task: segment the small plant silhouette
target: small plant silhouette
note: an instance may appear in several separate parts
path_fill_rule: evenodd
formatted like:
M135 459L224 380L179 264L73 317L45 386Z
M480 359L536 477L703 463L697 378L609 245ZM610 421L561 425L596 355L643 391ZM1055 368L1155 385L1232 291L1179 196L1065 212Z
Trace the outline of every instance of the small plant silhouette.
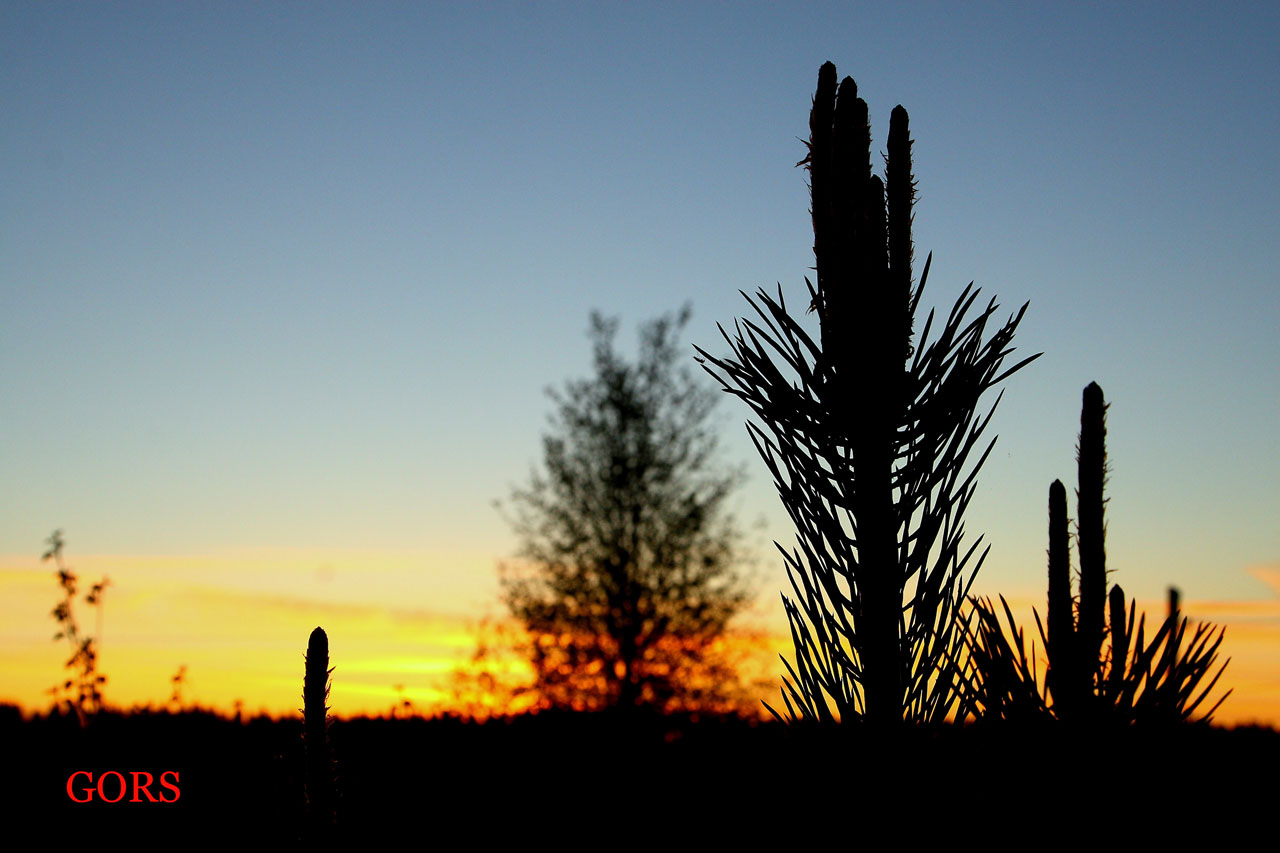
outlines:
M1042 688L1036 668L1034 641L1028 656L1023 634L1002 596L1007 633L991 600L972 598L976 626L965 630L970 657L965 680L977 717L1027 722L1049 718L1084 725L1121 725L1191 721L1227 666L1225 661L1201 691L1200 686L1212 671L1226 629L1200 623L1187 642L1188 619L1180 618L1177 590L1170 588L1169 610L1158 632L1147 642L1144 616L1136 619L1136 603L1127 604L1119 584L1106 593L1104 487L1106 482L1105 413L1107 408L1101 387L1092 382L1084 391L1077 460L1079 471L1077 546L1079 561L1079 597L1072 597L1066 488L1056 480L1049 489L1048 611L1046 628L1036 611L1035 618L1048 660ZM1205 714L1193 721L1206 723L1230 693L1229 689Z
M73 675L49 691L55 698L55 703L76 715L81 725L86 725L103 707L102 687L108 680L97 668L98 645L102 632L102 604L104 591L110 580L104 576L84 597L84 602L97 610L96 634L91 636L81 632L74 614L74 601L77 591L78 577L63 561L64 538L59 528L46 541L49 547L42 556L42 562L53 560L57 568L57 577L64 596L50 613L60 626L53 638L55 642L65 638L74 652L64 665Z
M407 719L415 716L417 712L414 704L405 694L406 687L403 683L399 683L392 686L396 694L396 699L391 706L390 713L391 718L395 719L400 715Z
M308 817L308 833L314 839L323 839L336 820L335 767L331 757L328 730L330 721L327 702L331 688L329 677L333 671L328 665L328 637L321 627L316 627L310 636L305 661L304 692L304 737L306 752L305 787Z
M897 105L890 116L884 181L872 173L868 108L850 77L839 83L833 63L821 67L811 112L808 156L798 164L809 168L817 286L808 281L809 311L819 315L820 343L788 312L779 287L776 300L763 290L748 300L760 321L737 321L733 339L721 328L734 358L719 359L698 348L705 366L727 391L745 400L768 429L747 425L796 527L799 550L781 550L795 598L783 597L796 652L783 690L787 720L865 720L880 727L945 719L962 697L951 665L963 644L954 620L986 552L971 560L982 539L963 550L963 514L973 494L975 475L992 449L989 443L975 465L967 464L992 416L974 418L981 395L1038 356L1001 370L1026 304L984 343L982 337L998 307L993 299L975 318L965 317L979 295L969 284L934 340L932 311L913 346L913 320L928 276L931 255L913 288L912 208L915 195L907 110ZM792 376L774 364L776 353Z
M181 711L182 699L182 689L186 681L187 666L183 663L179 668L175 675L171 677L172 689L172 694L169 701L175 711Z

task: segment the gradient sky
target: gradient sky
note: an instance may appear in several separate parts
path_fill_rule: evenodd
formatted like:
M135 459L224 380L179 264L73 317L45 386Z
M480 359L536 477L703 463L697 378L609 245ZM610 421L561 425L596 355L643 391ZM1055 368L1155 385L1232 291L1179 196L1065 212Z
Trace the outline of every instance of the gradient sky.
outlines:
M369 689L380 701L394 681L427 691L429 669L467 650L466 624L497 609L495 566L517 543L494 505L538 463L550 387L590 371L589 311L621 316L627 354L637 323L692 302L688 343L727 353L715 327L749 310L738 291L781 285L799 306L812 256L802 138L819 65L831 59L868 101L878 151L894 104L910 111L917 179L916 256L935 255L924 303L945 310L971 279L1008 312L1031 301L1015 341L1019 354L1045 353L1009 383L992 428L1000 434L966 523L993 545L975 590L1043 600L1047 487L1057 477L1073 488L1081 389L1096 380L1110 400L1108 566L1130 594L1156 607L1168 583L1181 586L1189 615L1227 623L1239 704L1280 722L1280 593L1280 342L1280 166L1280 6L1264 4L495 4L1 3L0 15L0 574L4 587L0 697L23 699L56 679L62 653L49 642L57 588L38 554L53 528L66 530L68 561L90 581L110 573L102 655L118 697L164 700L168 675L187 662L192 696L227 703L241 652L290 695L240 690L249 705L297 702L291 672L320 617L364 625ZM741 424L748 411L726 395L721 408L727 458L749 465L739 515L762 520L759 625L784 626L776 595L786 579L766 540L793 541L793 532Z

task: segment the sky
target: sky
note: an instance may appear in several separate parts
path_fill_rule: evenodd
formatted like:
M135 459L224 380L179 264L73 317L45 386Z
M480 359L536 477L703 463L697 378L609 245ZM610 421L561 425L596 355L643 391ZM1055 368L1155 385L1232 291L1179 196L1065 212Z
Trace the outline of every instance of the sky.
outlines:
M292 709L307 635L324 620L348 692L334 691L339 710L382 709L399 693L433 702L483 619L501 617L495 568L519 543L495 505L538 466L551 388L590 373L589 312L621 317L620 349L631 355L638 323L691 304L685 344L728 354L716 328L750 312L740 292L779 286L800 306L813 259L803 145L818 67L830 59L869 102L874 150L881 151L892 106L909 110L918 193L914 230L917 264L934 252L923 305L945 311L971 280L1007 314L1029 301L1015 355L1045 354L1009 381L991 428L1000 438L982 473L965 529L992 546L973 591L1044 608L1047 486L1060 478L1073 490L1081 389L1096 380L1109 399L1108 567L1129 594L1158 613L1167 584L1179 586L1188 616L1228 625L1225 719L1280 721L1280 342L1280 172L1274 152L1280 133L1280 9L1274 4L785 4L2 3L0 10L0 582L0 699L40 707L66 655L51 639L58 588L40 554L52 530L65 531L67 561L87 584L110 575L100 629L109 700L164 702L177 666L186 664L189 700ZM795 533L745 432L746 408L726 394L719 408L726 459L749 470L736 511L755 522L759 601L743 619L787 643L778 593L787 581L770 539L790 546Z

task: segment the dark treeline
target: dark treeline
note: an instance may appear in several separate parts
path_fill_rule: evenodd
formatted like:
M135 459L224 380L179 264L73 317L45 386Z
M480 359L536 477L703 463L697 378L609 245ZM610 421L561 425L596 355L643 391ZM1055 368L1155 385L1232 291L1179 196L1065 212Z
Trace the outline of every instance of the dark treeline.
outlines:
M783 804L819 812L825 803L858 801L874 821L906 820L921 807L917 798L902 795L924 777L952 779L957 793L947 808L996 807L1002 825L1017 825L1039 811L1061 808L1113 783L1129 814L1155 814L1195 790L1198 820L1248 819L1250 803L1266 792L1255 786L1250 768L1275 766L1280 757L1280 732L1264 728L1181 727L1087 737L1062 729L989 729L951 726L914 730L891 746L880 746L859 727L829 730L728 717L626 716L610 713L547 712L479 723L461 718L357 718L332 721L331 738L337 778L336 820L329 838L354 842L370 838L542 839L556 846L582 846L625 828L638 833L679 832L684 839L730 837L777 825ZM6 802L30 828L85 830L89 837L188 842L193 838L262 844L298 842L306 832L304 737L302 718L228 718L208 712L104 712L83 729L74 716L54 714L26 718L10 705L0 713L0 736L18 755ZM83 769L94 773L178 770L181 795L176 803L74 803L66 792L68 777ZM836 838L841 825L823 822L810 830L815 838Z

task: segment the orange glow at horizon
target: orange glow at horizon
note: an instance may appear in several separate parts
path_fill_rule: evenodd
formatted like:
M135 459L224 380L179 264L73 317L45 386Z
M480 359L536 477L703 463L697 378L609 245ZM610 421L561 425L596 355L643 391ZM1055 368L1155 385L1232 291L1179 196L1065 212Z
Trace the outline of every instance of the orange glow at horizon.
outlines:
M383 590L403 587L414 578L430 600L432 583L422 581L421 556L376 554L354 557L335 571L316 555L257 552L209 557L68 557L67 563L80 580L75 613L81 632L98 636L99 671L109 677L103 693L110 707L165 706L170 701L173 674L186 665L182 703L229 712L240 701L247 712L295 713L301 702L303 656L309 631L321 624L334 639L331 662L342 685L332 693L335 714L384 713L406 698L418 707L435 707L447 699L448 675L475 647L471 627L479 618L390 596ZM0 701L16 702L27 710L45 710L52 702L47 690L68 676L69 645L52 641L57 626L50 614L60 595L52 563L41 564L28 557L0 561L3 667L0 677ZM97 611L83 603L83 593L103 576L109 576L99 629ZM397 608L381 602L388 598L402 602ZM200 582L180 582L178 578L200 578Z
M484 672L509 685L526 683L531 673L527 662L497 652L478 665L473 659L483 620L454 597L439 596L439 607L430 606L430 593L389 596L357 577L336 589L314 581L315 556L267 554L235 559L224 557L159 558L71 557L67 562L80 579L75 615L83 631L97 634L97 612L82 603L83 593L104 574L111 577L102 612L99 668L109 679L103 691L109 707L167 706L178 667L187 666L181 702L230 714L239 702L246 713L296 714L301 702L303 656L310 631L320 624L329 635L333 672L332 708L340 716L459 711L499 711L499 701L474 691ZM25 557L0 560L0 645L3 649L0 702L16 703L28 712L46 710L52 702L47 689L67 677L68 644L52 640L57 625L49 614L60 596L52 565ZM1234 690L1215 716L1217 723L1280 725L1280 599L1182 603L1187 617L1228 626L1219 659L1232 658L1209 703L1229 688ZM779 654L792 659L791 639L776 618L768 629L739 640L746 668L773 681L765 698L776 707L781 678ZM413 574L421 557L369 555L358 564L387 566L397 584ZM1030 608L1044 603L1031 597L1009 600L1016 617L1043 656ZM1162 617L1164 602L1140 602L1150 616ZM209 582L180 582L195 575ZM398 588L381 577L383 588Z

